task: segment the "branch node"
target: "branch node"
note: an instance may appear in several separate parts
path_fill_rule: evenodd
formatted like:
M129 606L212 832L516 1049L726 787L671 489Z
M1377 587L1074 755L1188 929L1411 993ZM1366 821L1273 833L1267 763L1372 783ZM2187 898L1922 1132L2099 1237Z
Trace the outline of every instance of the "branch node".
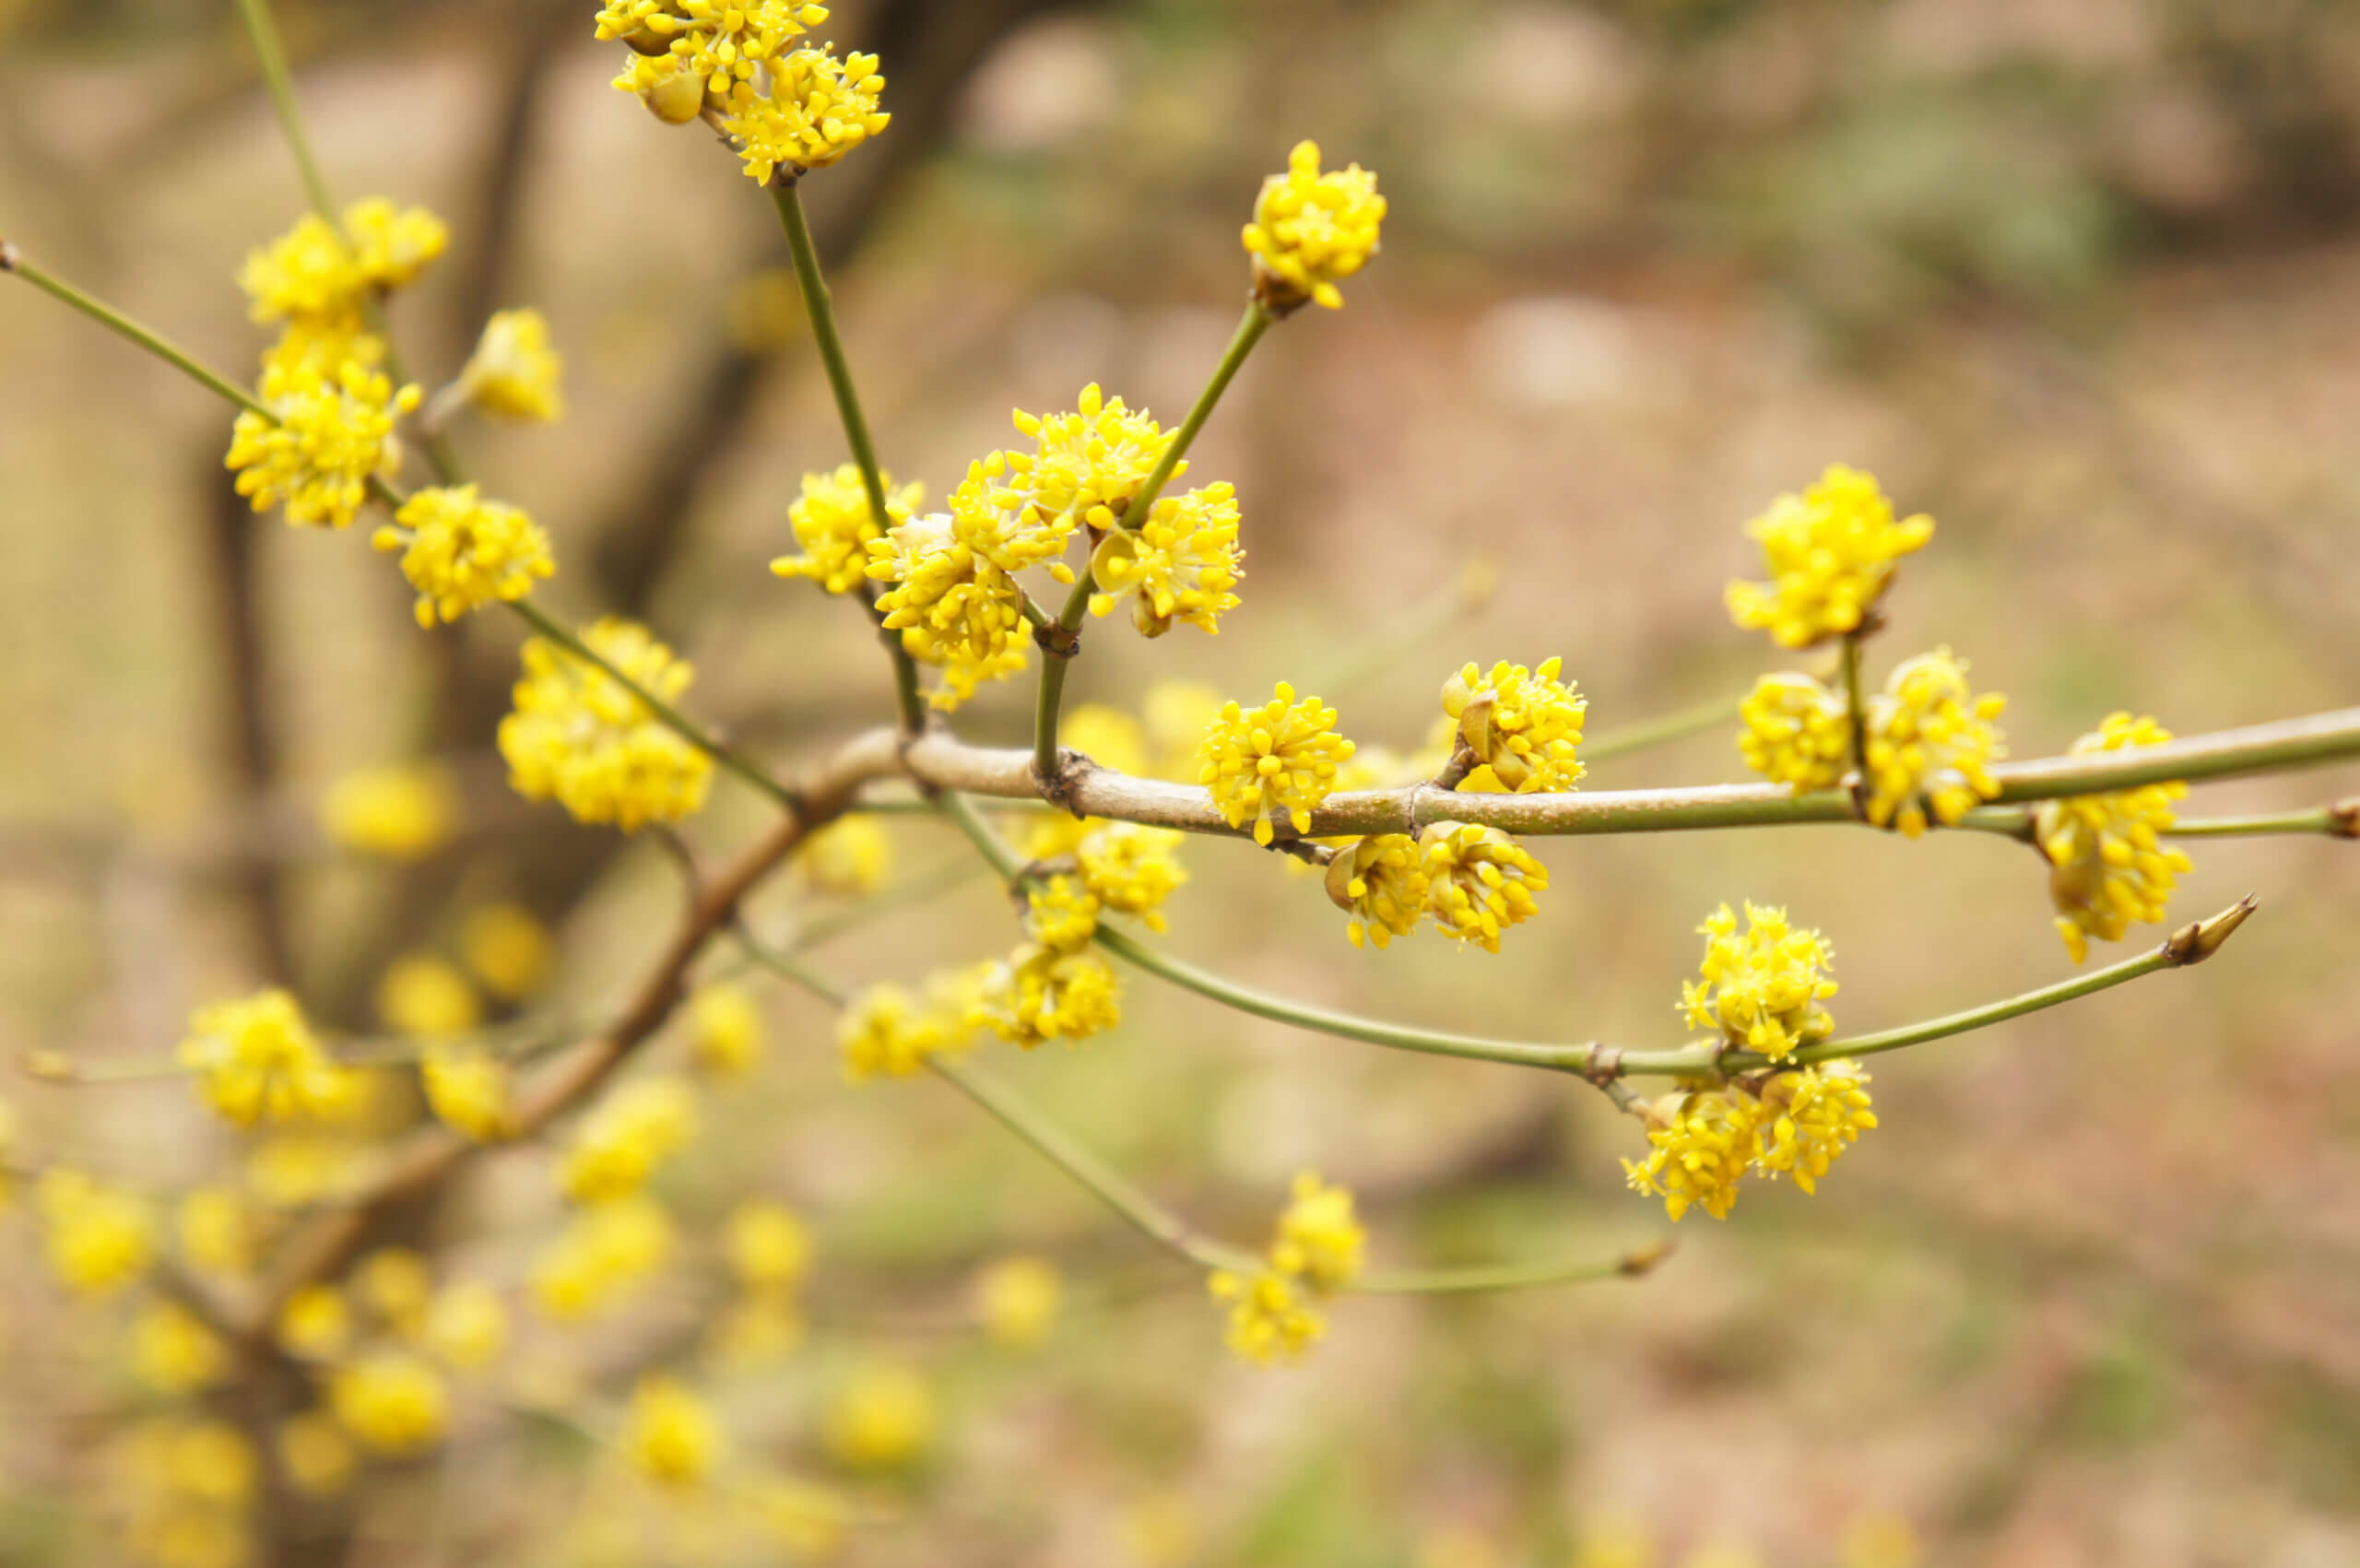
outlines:
M1053 619L1036 627L1033 631L1033 640L1046 656L1062 660L1070 660L1079 654L1081 631L1077 628L1070 629Z
M2230 908L2204 921L2193 923L2177 931L2163 946L2163 954L2167 964L2179 967L2193 965L2213 955L2258 907L2258 896L2249 894Z
M2328 809L2329 833L2333 836L2360 839L2360 796L2346 797L2330 805Z
M1587 1054L1581 1075L1587 1081L1603 1090L1622 1078L1623 1053L1622 1046L1593 1045Z
M1075 802L1079 786L1098 766L1092 759L1069 749L1060 748L1057 752L1057 768L1054 776L1044 775L1036 761L1029 770L1030 779L1043 800L1078 819L1086 815Z

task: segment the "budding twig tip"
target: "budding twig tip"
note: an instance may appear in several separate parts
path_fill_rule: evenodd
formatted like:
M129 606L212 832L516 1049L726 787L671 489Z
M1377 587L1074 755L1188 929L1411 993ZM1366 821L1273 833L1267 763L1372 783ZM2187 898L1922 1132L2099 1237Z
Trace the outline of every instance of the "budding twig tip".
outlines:
M2163 951L2167 962L2181 967L2200 962L2212 955L2259 906L2258 895L2248 894L2236 904L2208 919L2183 926L2165 942Z
M0 237L0 271L12 273L18 270L20 254L14 243Z
M2333 836L2360 839L2360 796L2354 796L2334 802L2328 808L2329 831Z
M1676 1240L1666 1235L1626 1253L1620 1265L1620 1272L1626 1277L1640 1277L1650 1273L1676 1250Z

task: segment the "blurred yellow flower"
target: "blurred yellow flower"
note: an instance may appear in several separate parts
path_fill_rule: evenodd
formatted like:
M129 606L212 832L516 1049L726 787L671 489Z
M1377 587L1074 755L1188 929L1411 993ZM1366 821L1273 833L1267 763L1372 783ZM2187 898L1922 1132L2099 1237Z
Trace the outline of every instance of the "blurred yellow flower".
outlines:
M872 1362L860 1364L836 1388L825 1414L824 1435L829 1453L841 1464L858 1470L883 1470L907 1466L921 1456L932 1442L938 1419L934 1396L926 1382L912 1368L893 1362Z
M547 534L521 510L502 502L480 501L476 485L421 489L402 503L393 524L380 526L372 536L372 547L383 553L399 553L401 572L418 595L413 612L420 628L454 620L490 603L518 601L530 593L535 581L553 576L556 569Z
M641 1380L634 1393L621 1440L623 1452L639 1473L667 1487L687 1489L702 1484L722 1461L726 1448L725 1437L707 1403L673 1378L652 1374Z
M384 971L376 988L375 1006L381 1023L395 1033L411 1039L434 1040L463 1034L476 1028L481 1018L481 1004L472 985L458 967L431 954L408 953L395 960Z
M449 1423L448 1393L441 1373L422 1358L402 1350L376 1350L336 1370L328 1381L329 1402L338 1422L365 1450L398 1458L417 1454L439 1442Z
M497 902L472 909L462 922L459 948L466 965L486 990L503 1001L517 1003L539 990L551 960L552 943L548 928L527 909L513 902Z
M2086 960L2089 939L2119 940L2132 923L2161 923L2177 877L2194 868L2187 854L2160 841L2176 820L2175 803L2188 793L2185 784L2171 781L2111 794L2064 798L2043 803L2035 816L2036 841L2050 864L2050 891L2058 914L2056 926L2076 965ZM2119 712L2108 716L2098 730L2077 738L2071 751L2076 756L2167 742L2172 736L2153 719Z
M554 643L534 637L522 647L524 675L513 690L514 710L501 721L497 739L515 789L528 799L553 799L584 823L610 823L628 832L652 821L674 821L695 812L703 803L712 771L712 759L664 725L632 690ZM638 623L608 617L585 630L582 640L596 653L663 701L676 702L693 677L690 667Z
M404 861L422 858L445 843L461 821L462 807L456 780L445 766L429 762L360 769L337 778L322 798L319 814L323 830L335 843L355 852Z
M488 415L516 421L550 422L563 417L562 356L550 347L547 321L537 309L519 309L493 313L456 383L467 399Z
M1056 1327L1063 1295L1062 1275L1051 1262L1035 1256L1021 1256L1000 1259L986 1267L976 1279L976 1301L987 1337L996 1344L1011 1348L1029 1348L1043 1342Z

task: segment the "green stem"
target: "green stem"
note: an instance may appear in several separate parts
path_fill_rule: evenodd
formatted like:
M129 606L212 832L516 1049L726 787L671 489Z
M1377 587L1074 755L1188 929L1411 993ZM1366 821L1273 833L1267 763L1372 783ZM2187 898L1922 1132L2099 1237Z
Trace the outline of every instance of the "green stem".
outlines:
M637 682L529 600L502 601L538 635L595 667L632 693L662 724L788 811L798 809L801 804L795 792Z
M931 1070L968 1096L1151 1241L1205 1268L1253 1272L1260 1267L1260 1259L1200 1234L1045 1118L996 1078L972 1063L938 1054L926 1061Z
M1250 301L1221 360L1134 498L1127 504L1120 525L1134 530L1145 524L1158 497L1257 343L1277 319L1258 301ZM1058 733L1062 691L1070 655L1046 646L1036 702L1034 769L1042 781L1056 781L1062 773ZM1080 629L1096 585L1093 572L1085 565L1056 622L1059 641L1068 645Z
M2202 838L2297 833L2319 833L2345 838L2360 837L2354 823L2360 823L2360 810L2351 801L2336 805L2286 812L2182 819L2163 831L2165 837Z
M848 1005L849 996L840 986L803 963L790 953L763 943L741 929L737 934L738 947L758 964L786 979L838 1008Z
M954 824L1007 883L1014 884L1025 870L1022 858L985 822L968 796L948 790L936 798L938 810Z
M1556 1045L1515 1042L1433 1031L1331 1011L1258 992L1211 974L1150 949L1102 924L1094 937L1101 947L1133 966L1239 1011L1311 1031L1399 1050L1577 1073L1589 1066L1595 1047L1587 1044Z
M816 248L795 180L779 178L770 185L789 248L798 288L847 442L869 501L873 523L880 536L891 527L882 471L858 396ZM889 629L880 634L892 661L899 713L903 733L914 735L924 729L926 710L919 690L915 662L901 643L899 633Z
M0 241L0 271L16 274L40 289L180 371L231 404L277 424L278 418L246 389L210 368L136 320L100 301L25 258L15 247Z
M1366 1274L1346 1288L1352 1294L1447 1294L1482 1292L1556 1284L1644 1277L1670 1249L1666 1242L1608 1260L1558 1261Z
M266 0L238 0L243 19L255 49L263 77L285 138L298 165L309 202L315 211L332 225L337 222L331 195L312 151L301 121L282 45Z
M1583 745L1581 754L1584 763L1595 763L1676 741L1736 722L1741 700L1723 699L1681 710L1659 719L1611 731Z
M1862 690L1862 634L1856 630L1842 638L1841 666L1847 703L1852 762L1858 777L1865 787L1868 775L1866 754L1867 732L1867 708Z

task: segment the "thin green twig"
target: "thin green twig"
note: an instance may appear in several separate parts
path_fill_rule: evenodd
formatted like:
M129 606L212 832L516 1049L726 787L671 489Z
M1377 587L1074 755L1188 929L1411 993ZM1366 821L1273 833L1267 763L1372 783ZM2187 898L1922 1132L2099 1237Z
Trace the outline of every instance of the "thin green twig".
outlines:
M239 0L242 15L258 57L259 65L284 136L296 161L310 206L332 226L338 221L328 188L310 146L294 93L291 76L267 0Z
M277 424L277 417L247 389L207 366L158 333L121 311L105 304L27 259L17 247L0 240L0 272L11 273L178 370L236 407Z
M1584 763L1599 762L1679 740L1732 724L1738 716L1741 700L1724 698L1674 712L1661 718L1609 731L1580 748Z
M845 437L868 498L874 525L882 536L891 525L882 470L858 395L816 248L795 179L774 179L770 188L785 234L799 290ZM925 727L926 707L919 688L915 663L894 630L879 629L892 663L899 715L903 733L914 735Z

